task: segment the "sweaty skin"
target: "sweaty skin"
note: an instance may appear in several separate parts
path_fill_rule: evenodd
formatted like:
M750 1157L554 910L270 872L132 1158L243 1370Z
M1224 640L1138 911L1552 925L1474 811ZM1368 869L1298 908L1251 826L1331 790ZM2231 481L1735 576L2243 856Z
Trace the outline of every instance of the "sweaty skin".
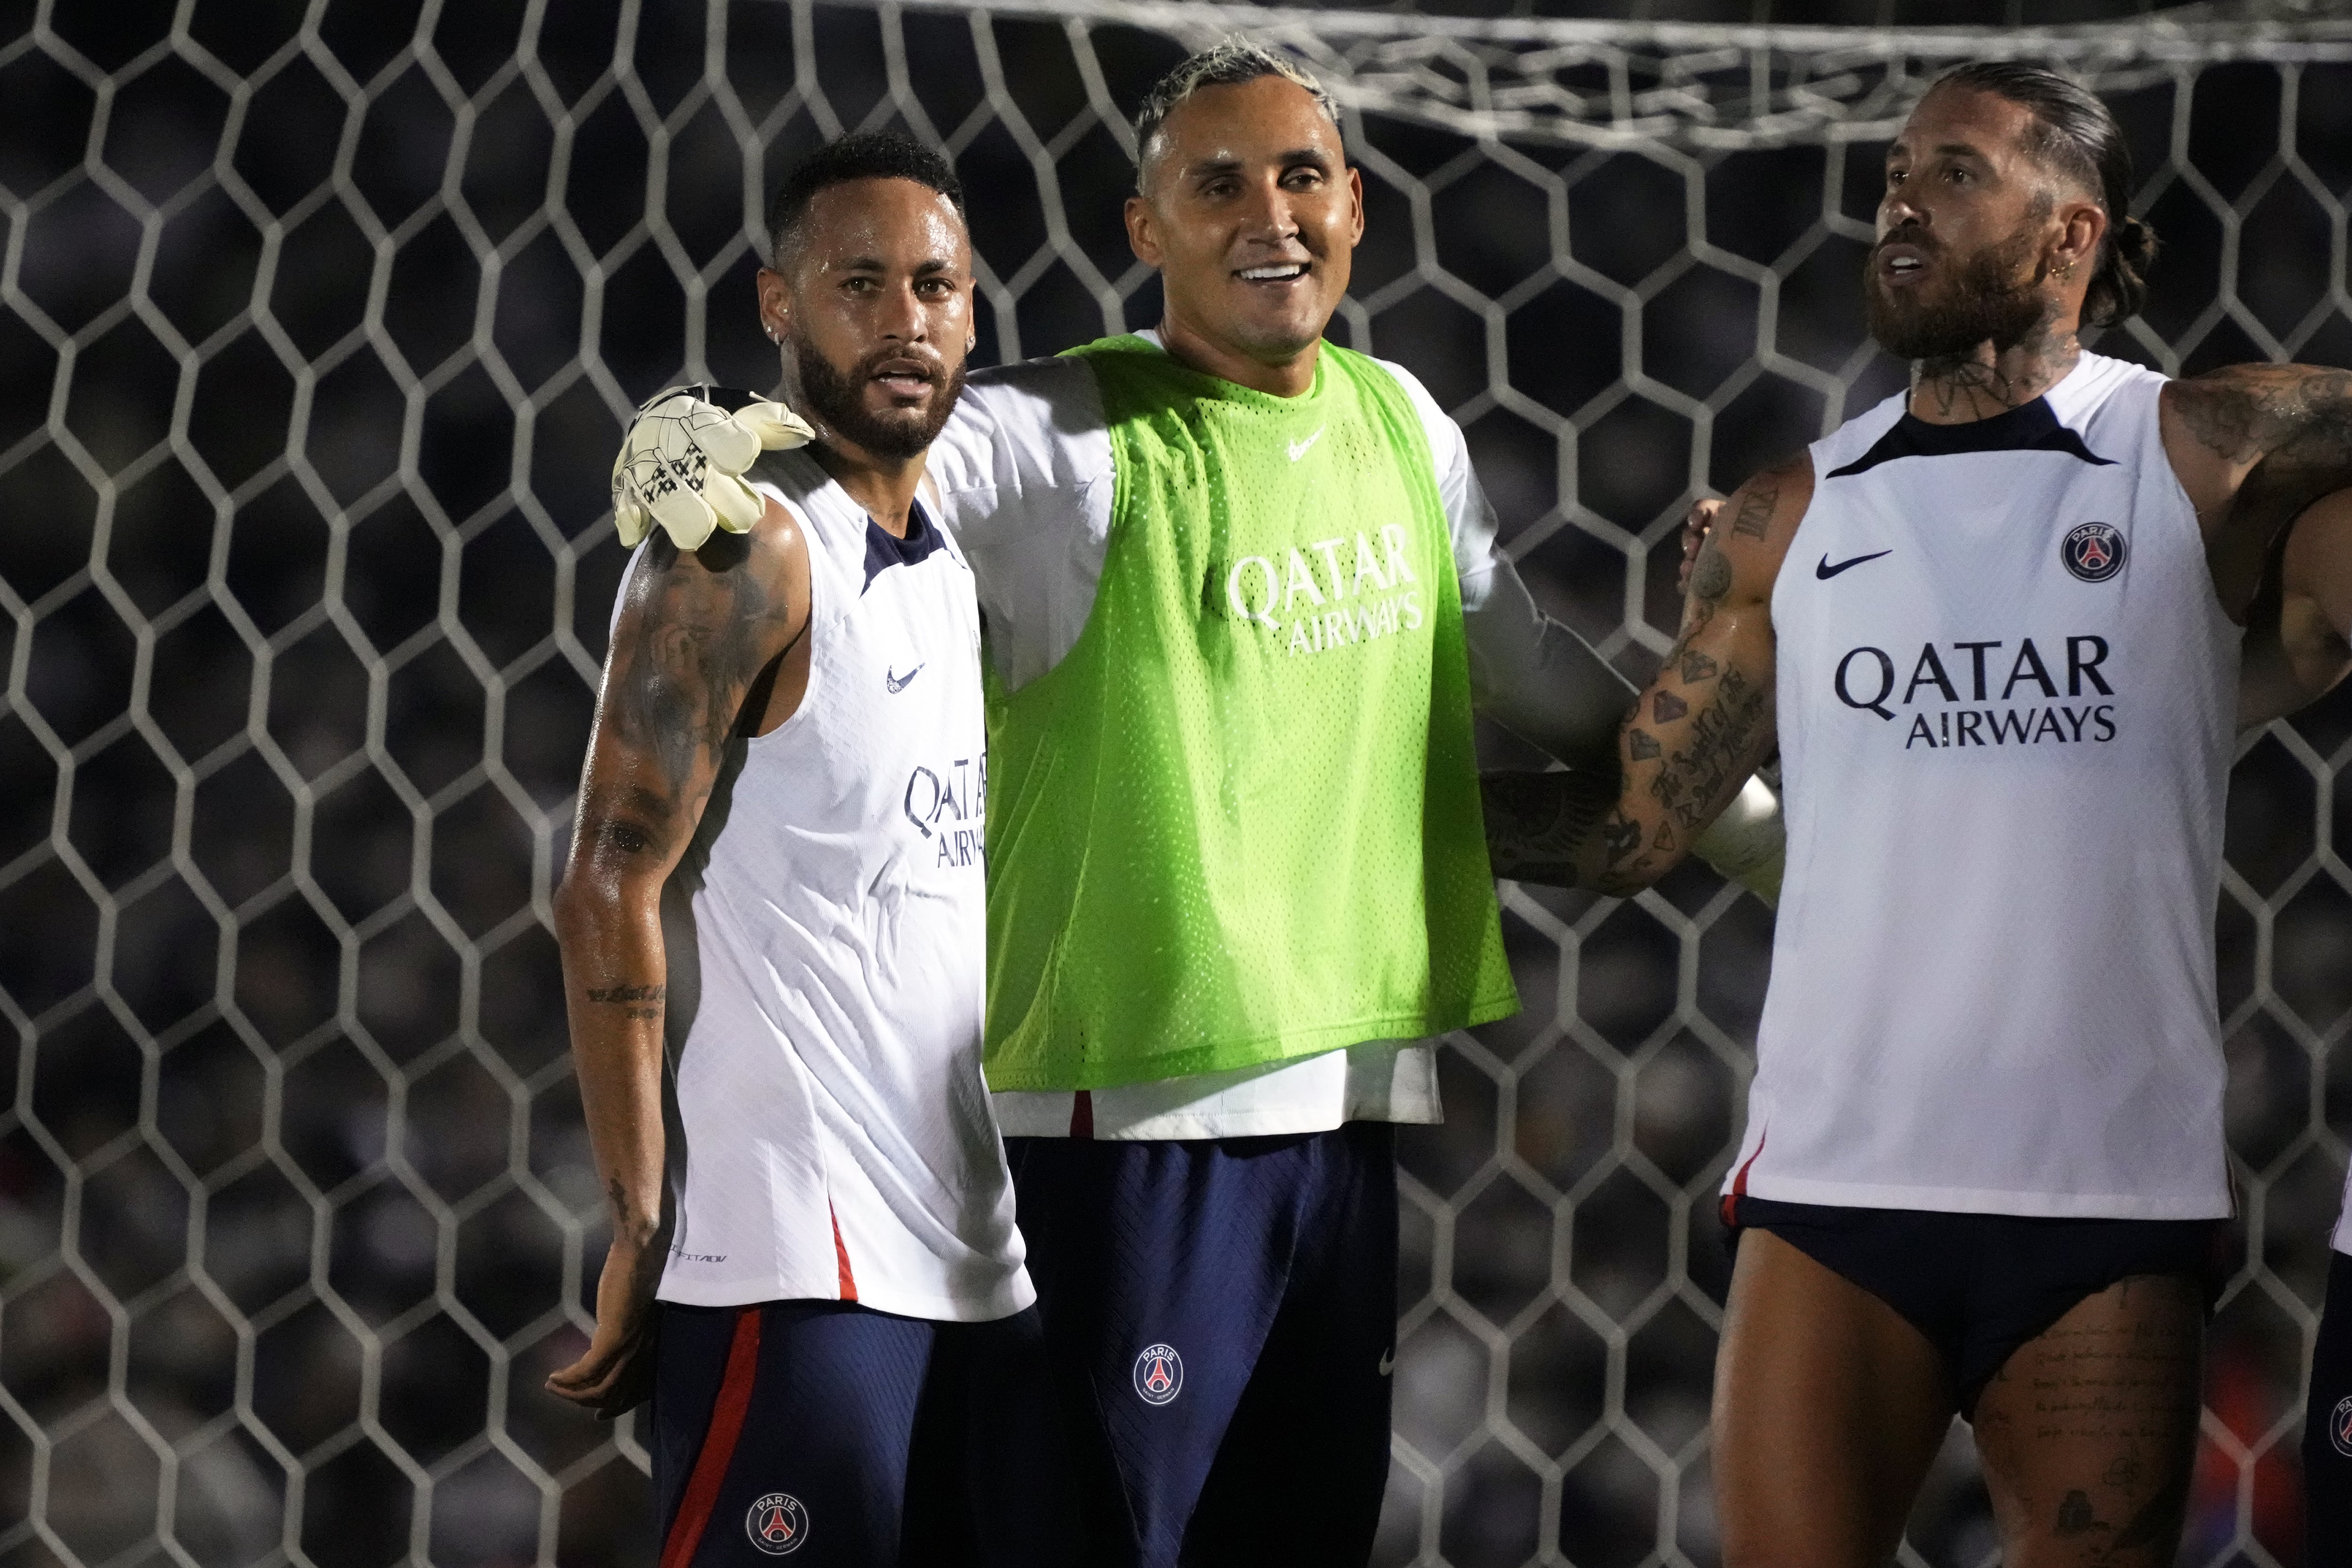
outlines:
M550 1392L609 1416L634 1407L651 1391L647 1332L667 1250L662 1082L667 969L660 920L661 889L692 839L738 737L769 733L793 715L807 689L810 572L806 542L791 513L772 501L750 534L718 533L697 552L682 552L659 532L628 581L614 633L583 771L577 820L555 910L576 1071L613 1233L597 1288L595 1329L585 1353L547 1380ZM971 342L971 258L961 218L948 198L911 180L865 178L829 187L813 197L792 254L759 276L761 319L782 349L783 397L818 430L810 453L884 529L904 538L924 462L860 446L813 408L799 384L794 355L803 344L854 384L865 427L934 429Z
M1929 1342L1889 1306L1769 1232L1748 1231L1739 1247L1717 1378L1715 1475L1728 1568L1864 1568L1886 1562L1957 1400ZM1486 816L1497 874L1629 893L1664 874L1777 741L1771 590L1814 488L1810 458L1803 454L1754 476L1725 502L1696 546L1680 637L1621 729L1614 770L1488 776ZM1979 1440L2007 1564L2159 1567L2178 1542L2194 1447L2201 1318L2192 1280L2140 1277L2088 1299L2015 1354L1979 1399ZM2352 598L2352 374L2325 368L2248 364L2168 384L2159 405L2165 450L2200 520L2217 599L2231 618L2253 626L2241 717L2258 722L2326 689L2346 669ZM2026 141L2030 114L2007 100L1963 88L1931 92L1890 151L1871 276L1874 310L1892 320L1956 290L1966 266L1989 266L2003 290L2038 301L2039 314L2010 342L1916 362L1909 412L1931 424L1981 420L2040 397L2079 361L2078 323L2108 219L2090 195L2037 163Z

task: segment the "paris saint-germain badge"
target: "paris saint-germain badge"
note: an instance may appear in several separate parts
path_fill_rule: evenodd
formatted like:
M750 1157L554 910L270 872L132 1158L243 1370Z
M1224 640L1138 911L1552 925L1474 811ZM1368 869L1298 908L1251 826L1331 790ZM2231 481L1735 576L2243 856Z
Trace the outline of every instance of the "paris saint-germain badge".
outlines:
M2348 1458L2352 1458L2352 1395L2348 1395L2336 1403L2331 1411L2328 1421L2328 1434L2331 1444L2337 1453Z
M2126 542L2119 530L2108 522L2085 522L2072 529L2062 541L2061 556L2067 570L2080 580L2091 583L2107 582L2120 572L2126 560Z
M1157 1406L1168 1405L1177 1397L1182 1386L1183 1366L1181 1356L1171 1346L1165 1343L1155 1343L1146 1347L1138 1357L1133 1369L1133 1383L1139 1396L1148 1404Z
M753 1503L746 1519L746 1531L753 1545L764 1554L781 1556L798 1551L807 1538L807 1512L798 1500L780 1490L761 1497Z

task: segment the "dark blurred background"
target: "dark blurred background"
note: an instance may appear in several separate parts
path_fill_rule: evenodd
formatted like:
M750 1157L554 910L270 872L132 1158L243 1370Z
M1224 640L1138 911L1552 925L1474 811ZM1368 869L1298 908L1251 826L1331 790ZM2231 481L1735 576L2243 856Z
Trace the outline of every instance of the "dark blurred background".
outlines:
M622 555L606 516L606 471L629 407L682 377L771 383L751 296L766 187L822 138L901 117L955 152L985 268L982 363L1157 319L1117 216L1129 170L1108 122L1197 39L1127 26L762 0L0 3L0 1568L57 1563L643 1564L655 1554L635 1426L600 1426L540 1392L577 1347L604 1232L571 1075L548 909ZM1738 1130L1771 929L1769 911L1694 868L1634 903L1509 890L1507 922L1527 1013L1447 1044L1447 1126L1409 1131L1397 1464L1380 1562L1715 1562L1703 1426L1727 1261L1711 1200ZM1640 679L1671 637L1681 511L1900 386L1900 370L1864 342L1854 285L1876 191L1879 143L1821 134L1779 148L1474 142L1394 106L1350 125L1371 208L1340 340L1407 363L1458 416L1535 591ZM2300 1563L2292 1445L2352 1110L2347 868L2332 848L2352 710L2340 700L2252 741L2235 773L2220 941L2244 1253L2218 1323L2189 1562ZM2352 363L2344 267L2352 68L2194 62L2114 77L2166 252L2146 320L2096 346L2172 372L2273 356ZM1642 0L1533 14L1897 26L2110 20L2146 5L2002 0ZM1957 1430L1905 1561L1988 1562L1986 1503Z

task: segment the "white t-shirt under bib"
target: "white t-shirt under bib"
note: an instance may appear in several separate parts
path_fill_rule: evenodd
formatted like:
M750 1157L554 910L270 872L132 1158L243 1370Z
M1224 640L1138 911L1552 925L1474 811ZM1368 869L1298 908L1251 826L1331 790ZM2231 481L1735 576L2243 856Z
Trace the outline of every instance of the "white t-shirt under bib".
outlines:
M929 454L928 470L940 489L950 527L973 566L995 673L1015 689L1048 671L1071 649L1091 614L1108 543L1116 479L1113 448L1092 370L1078 357L1055 357L976 372ZM1425 1042L1373 1041L1297 1061L1091 1090L1081 1099L1068 1091L1011 1091L994 1096L1006 1135L1069 1136L1076 1124L1098 1139L1192 1139L1324 1131L1353 1119L1425 1124L1442 1120L1433 1049ZM1481 713L1557 755L1568 694L1551 648L1574 634L1540 612L1508 556L1496 548L1496 518L1475 475L1464 433L1409 370L1382 360L1420 414L1442 501L1451 525L1475 700Z
M1928 426L1892 398L1811 447L1816 487L1771 596L1789 855L1746 1133L1726 1190L1793 1202L2030 1215L2199 1218L2230 1214L2213 940L2241 636L2215 599L2198 522L2160 441L2158 374L2089 353L2044 399L1976 426Z
M796 515L807 542L811 576L808 687L797 710L772 733L730 742L718 788L663 900L675 1114L669 1131L676 1224L658 1299L709 1307L790 1299L850 1300L898 1315L950 1321L991 1321L1033 1301L1008 1171L981 1068L985 947L983 716L971 574L951 540L920 512L905 542L887 535L804 452L766 454L746 478Z

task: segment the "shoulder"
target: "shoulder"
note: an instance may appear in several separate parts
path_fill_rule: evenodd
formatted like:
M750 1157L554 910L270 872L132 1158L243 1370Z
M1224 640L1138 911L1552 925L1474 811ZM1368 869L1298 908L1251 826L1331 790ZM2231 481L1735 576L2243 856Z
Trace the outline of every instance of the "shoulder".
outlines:
M1891 395L1843 424L1807 450L1817 451L1822 458L1824 470L1832 470L1866 454L1900 419L1907 407L1908 391Z
M1811 503L1815 486L1813 458L1809 448L1759 471L1728 497L1708 533L1708 549L1720 549L1726 566L1726 587L1735 581L1760 595L1768 593Z
M2263 363L2229 366L2168 383L2163 389L2167 423L2178 423L2183 434L2224 462L2249 464L2321 421L2342 422L2352 410L2352 371L2328 367Z
M1042 482L1081 482L1088 471L1108 459L1109 448L1097 382L1083 358L1059 356L978 370L970 374L956 407L933 444L929 468L943 492Z
M1418 416L1429 443L1433 464L1441 476L1467 463L1466 441L1459 426L1441 405L1415 374L1401 363L1331 346L1336 353L1385 374L1400 387Z

